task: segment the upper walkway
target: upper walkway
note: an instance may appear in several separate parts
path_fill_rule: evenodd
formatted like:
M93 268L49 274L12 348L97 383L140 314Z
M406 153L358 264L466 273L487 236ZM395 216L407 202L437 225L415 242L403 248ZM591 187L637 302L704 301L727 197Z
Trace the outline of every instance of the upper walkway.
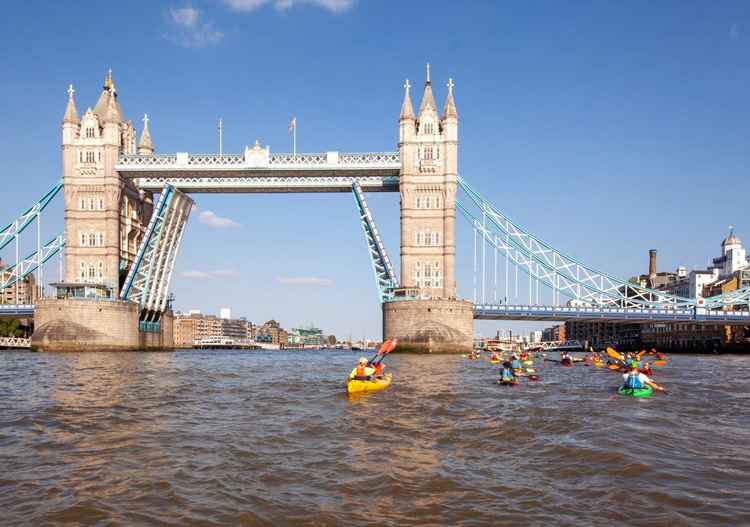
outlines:
M686 322L729 325L750 325L750 311L725 311L701 309L644 309L609 307L534 306L524 305L482 305L476 304L474 308L474 318L484 320L512 320L557 321L561 322L570 321L630 322L635 323L664 322Z
M32 304L0 304L0 318L21 318L33 316L35 306Z
M399 178L401 164L399 152L342 153L338 152L284 154L271 154L268 150L257 146L246 149L244 154L198 154L182 153L155 155L121 155L115 168L123 176L135 179L138 186L145 190L158 191L169 183L188 193L228 192L245 193L293 192L351 192L352 181L356 180L365 191L397 192L399 188Z

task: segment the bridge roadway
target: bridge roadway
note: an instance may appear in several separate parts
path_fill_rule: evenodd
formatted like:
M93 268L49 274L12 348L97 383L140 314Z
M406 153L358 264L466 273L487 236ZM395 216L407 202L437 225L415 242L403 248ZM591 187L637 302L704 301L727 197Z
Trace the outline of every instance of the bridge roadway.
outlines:
M20 318L33 317L35 305L31 304L0 304L0 318Z
M364 191L398 192L401 164L399 152L344 153L332 152L305 154L272 154L257 145L247 149L244 154L196 154L184 153L153 155L121 155L115 168L122 176L134 179L138 188L159 192L168 182L186 193L219 193L350 192L353 180L357 180Z
M708 324L737 325L750 325L750 311L711 311L704 309L642 309L607 307L534 306L522 305L474 305L474 318L481 320L504 320L557 321L561 322L578 320L585 321L648 323L686 322Z

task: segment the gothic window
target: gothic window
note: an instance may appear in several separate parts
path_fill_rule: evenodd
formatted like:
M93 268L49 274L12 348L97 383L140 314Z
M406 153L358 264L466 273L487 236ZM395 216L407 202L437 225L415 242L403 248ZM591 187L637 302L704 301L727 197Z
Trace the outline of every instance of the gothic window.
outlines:
M86 162L89 163L94 163L95 161L95 156L93 151L87 151L86 154Z
M436 197L436 208L440 209L441 207L441 199L438 195L438 197Z
M99 198L98 201L98 209L100 210L104 210L104 203L102 198Z
M102 151L98 152L98 161L101 162L101 152Z
M92 246L96 246L96 237L94 233L90 233L89 236L89 245Z
M95 202L94 198L90 198L89 201L89 209L91 210L95 210L95 205L94 207Z
M80 276L81 280L84 280L86 276L86 267L84 262L82 260L80 263Z
M100 232L98 233L97 234L97 245L100 246L104 246L104 234Z
M93 127L87 127L86 130L85 134L86 138L91 138L95 137L95 132Z
M80 233L81 241L80 245L82 246L86 246L87 238L85 233Z
M80 202L80 209L82 210L86 210L86 203L85 199L81 199Z
M103 263L104 262L100 261L98 263L98 277L101 281L103 278Z
M79 162L83 162L83 152L81 151L79 151Z
M416 197L416 205L415 205L417 209L423 208L421 206L422 202L421 197Z
M92 265L90 265L88 269L88 278L92 279L96 278L96 270L94 266Z

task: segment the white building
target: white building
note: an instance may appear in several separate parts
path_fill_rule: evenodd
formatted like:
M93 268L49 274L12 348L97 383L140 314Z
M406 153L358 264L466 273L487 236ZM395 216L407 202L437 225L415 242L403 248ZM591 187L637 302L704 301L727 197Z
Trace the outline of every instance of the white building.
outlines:
M231 309L229 308L220 308L220 318L226 320L232 319L231 318Z
M705 270L695 270L690 272L688 276L688 288L686 296L697 299L703 295L703 291L706 286L730 276L737 271L750 265L750 261L747 257L746 251L741 241L731 229L729 235L722 241L721 246L722 249L721 256L712 259L712 265ZM683 293L683 291L673 291L677 294Z

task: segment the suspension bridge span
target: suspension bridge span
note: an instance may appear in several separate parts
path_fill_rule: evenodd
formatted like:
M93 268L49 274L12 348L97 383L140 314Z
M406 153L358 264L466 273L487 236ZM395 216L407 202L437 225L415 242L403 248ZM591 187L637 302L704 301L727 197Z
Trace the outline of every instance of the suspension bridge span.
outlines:
M709 298L686 298L621 280L567 255L521 227L477 191L458 171L458 114L453 93L454 83L449 79L442 111L438 110L428 69L420 104L415 111L407 80L398 121L398 151L386 152L273 153L258 142L238 154L156 153L146 115L139 138L133 123L125 118L111 71L106 77L98 101L79 115L71 85L62 124L62 179L29 208L0 231L0 252L13 250L13 264L0 273L0 291L35 276L37 285L56 274L55 295L36 294L31 304L0 305L0 317L34 316L36 326L31 345L41 350L166 348L172 344L171 278L193 203L191 193L351 192L362 228L383 313L383 337L399 337L402 347L426 351L464 351L472 347L473 320L600 320L620 322L690 321L695 323L750 324L748 288ZM397 272L365 199L368 192L399 192L401 222L399 267ZM458 299L455 272L457 210L474 233L474 299ZM58 195L64 196L64 222L58 235L45 241L41 235L42 214ZM35 250L23 255L19 240L36 230ZM45 272L45 264L58 269Z

